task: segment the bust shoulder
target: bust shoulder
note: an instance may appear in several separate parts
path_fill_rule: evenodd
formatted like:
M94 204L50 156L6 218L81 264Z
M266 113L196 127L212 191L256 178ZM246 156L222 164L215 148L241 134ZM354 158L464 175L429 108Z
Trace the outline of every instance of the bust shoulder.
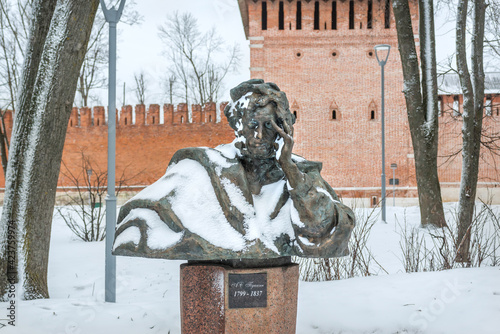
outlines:
M306 159L300 156L293 154L292 155L292 160L297 166L301 172L306 173L312 172L316 172L320 173L322 169L322 163L320 162L306 160Z

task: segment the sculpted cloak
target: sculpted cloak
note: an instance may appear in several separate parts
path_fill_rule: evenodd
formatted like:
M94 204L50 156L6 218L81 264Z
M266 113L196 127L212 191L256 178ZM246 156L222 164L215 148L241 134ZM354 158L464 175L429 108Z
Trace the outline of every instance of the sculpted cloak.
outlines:
M341 203L332 188L320 175L321 163L308 161L294 154L291 158L305 176L305 182L295 189L291 189L279 167L272 179L278 181L264 185L258 195L252 195L235 142L214 148L188 148L180 150L171 159L165 175L156 182L143 190L121 207L118 219L113 254L156 258L198 260L260 258L276 258L286 256L315 257L334 257L346 255L349 237L354 225L354 215L351 209Z

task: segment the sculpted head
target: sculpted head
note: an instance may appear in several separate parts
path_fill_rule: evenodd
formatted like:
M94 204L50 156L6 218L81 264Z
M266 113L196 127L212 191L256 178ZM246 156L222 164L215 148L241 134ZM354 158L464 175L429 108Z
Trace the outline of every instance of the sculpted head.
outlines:
M288 107L288 101L285 94L273 83L265 83L260 79L254 79L242 83L231 90L231 97L232 101L227 105L224 112L228 120L230 125L235 131L235 135L239 139L237 145L243 155L259 159L266 159L274 157L279 146L279 136L272 124L273 120L278 126L282 127L284 122L288 122L291 126L295 120Z

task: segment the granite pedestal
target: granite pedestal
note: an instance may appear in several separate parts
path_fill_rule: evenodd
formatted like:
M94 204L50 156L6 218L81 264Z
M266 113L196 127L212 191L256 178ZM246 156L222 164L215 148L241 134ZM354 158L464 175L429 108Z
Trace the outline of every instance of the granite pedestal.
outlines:
M181 265L180 275L181 327L183 334L209 334L213 333L238 334L256 334L260 333L291 334L295 333L296 324L299 269L297 264L288 264L272 267L240 268L223 264L211 264L189 263Z

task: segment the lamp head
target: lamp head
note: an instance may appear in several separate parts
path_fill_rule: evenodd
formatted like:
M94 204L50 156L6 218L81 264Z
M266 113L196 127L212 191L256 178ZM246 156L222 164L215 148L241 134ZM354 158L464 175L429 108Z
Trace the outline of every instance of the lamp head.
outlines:
M385 65L388 59L390 51L391 46L387 44L379 44L374 47L376 58L380 66L381 66Z

